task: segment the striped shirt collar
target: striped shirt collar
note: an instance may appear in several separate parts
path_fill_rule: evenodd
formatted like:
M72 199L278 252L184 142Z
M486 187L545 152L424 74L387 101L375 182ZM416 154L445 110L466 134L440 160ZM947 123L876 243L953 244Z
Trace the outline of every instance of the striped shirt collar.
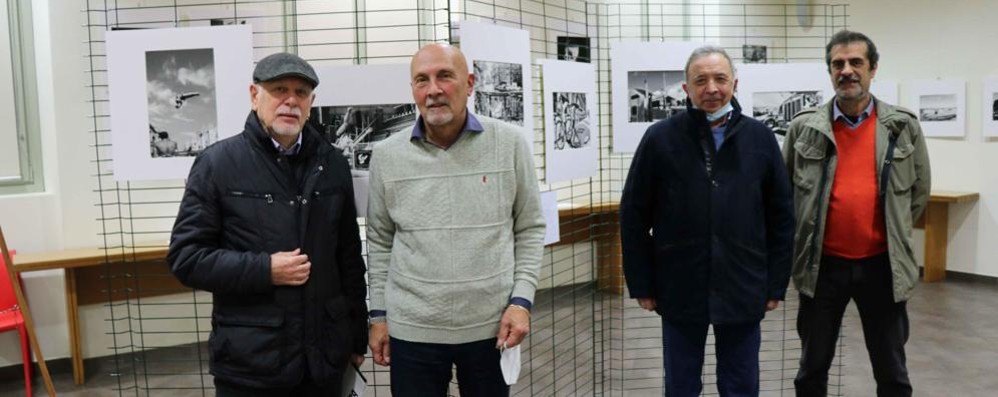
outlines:
M833 122L841 119L849 128L854 129L856 128L871 115L874 109L875 98L871 97L870 103L858 117L855 122L851 121L840 109L837 100L833 100Z

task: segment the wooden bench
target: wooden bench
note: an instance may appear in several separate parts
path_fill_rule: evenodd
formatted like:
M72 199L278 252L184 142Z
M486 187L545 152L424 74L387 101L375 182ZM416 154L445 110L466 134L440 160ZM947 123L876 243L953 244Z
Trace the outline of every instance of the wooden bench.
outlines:
M923 282L934 282L944 280L946 275L948 242L948 214L950 204L959 203L969 203L976 202L979 198L979 194L971 192L939 191L932 191L924 216L916 222L915 228L924 228L925 232L924 259L924 265Z
M70 351L74 382L78 385L82 385L85 379L79 318L79 306L83 304L94 304L107 303L109 299L120 300L127 297L162 295L184 291L185 289L169 272L168 268L164 262L167 251L165 247L122 250L118 249L107 250L95 248L79 249L37 253L21 253L13 257L15 272L25 272L58 269L64 269L65 288ZM111 274L135 274L132 279L108 279L98 283L104 273ZM157 272L171 277L145 277ZM146 288L132 288L136 283L142 283ZM108 295L108 290L112 291L112 295ZM112 266L107 269L104 265Z

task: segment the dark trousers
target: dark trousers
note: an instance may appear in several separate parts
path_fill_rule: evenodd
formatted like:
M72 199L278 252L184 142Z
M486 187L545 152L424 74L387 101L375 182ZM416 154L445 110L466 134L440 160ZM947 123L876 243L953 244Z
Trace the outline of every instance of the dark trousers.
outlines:
M855 301L860 314L865 340L877 385L877 396L911 396L912 390L907 371L904 347L909 335L909 325L905 302L894 303L892 274L889 259L886 254L857 260L826 256L822 260L814 298L801 295L797 324L798 333L802 343L800 366L795 382L796 396L826 396L829 370L834 357L844 310L851 299Z
M452 368L456 365L459 391L462 397L509 397L509 387L505 383L500 366L500 352L495 348L496 338L461 344L443 344L410 342L390 337L390 378L392 395L396 397L446 397L452 376Z
M715 349L717 360L717 387L721 396L759 396L759 353L761 337L759 323L731 325L714 325ZM702 390L702 370L708 325L673 324L663 319L664 359L666 396L671 397L699 396Z
M305 373L301 382L296 386L284 388L254 388L235 384L223 381L216 378L214 381L217 397L283 397L281 396L294 397L302 396L311 397L322 397L333 396L338 397L342 391L341 380L337 379L326 386L319 386L315 384L306 366L305 367Z

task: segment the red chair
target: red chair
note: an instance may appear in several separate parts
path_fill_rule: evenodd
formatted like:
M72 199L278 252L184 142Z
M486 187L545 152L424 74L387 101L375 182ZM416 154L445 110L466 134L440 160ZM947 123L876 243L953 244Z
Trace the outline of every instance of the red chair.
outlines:
M20 308L18 305L13 286L10 279L7 275L6 263L0 254L0 288L0 332L14 330L18 331L20 338L25 379L25 386L26 396L31 397L31 377L32 363L27 330L25 326L25 322ZM20 275L18 274L17 279L22 291L24 290ZM16 252L11 250L9 255L13 256Z

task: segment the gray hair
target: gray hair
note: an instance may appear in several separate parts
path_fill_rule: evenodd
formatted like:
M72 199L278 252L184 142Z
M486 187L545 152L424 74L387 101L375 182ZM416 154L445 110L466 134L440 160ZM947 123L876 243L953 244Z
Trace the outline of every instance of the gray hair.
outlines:
M704 57L715 54L720 54L727 60L731 69L732 77L733 79L736 74L736 69L732 60L723 48L711 45L707 45L698 48L693 51L687 61L684 70L684 79L688 78L688 74L690 65L697 60Z

